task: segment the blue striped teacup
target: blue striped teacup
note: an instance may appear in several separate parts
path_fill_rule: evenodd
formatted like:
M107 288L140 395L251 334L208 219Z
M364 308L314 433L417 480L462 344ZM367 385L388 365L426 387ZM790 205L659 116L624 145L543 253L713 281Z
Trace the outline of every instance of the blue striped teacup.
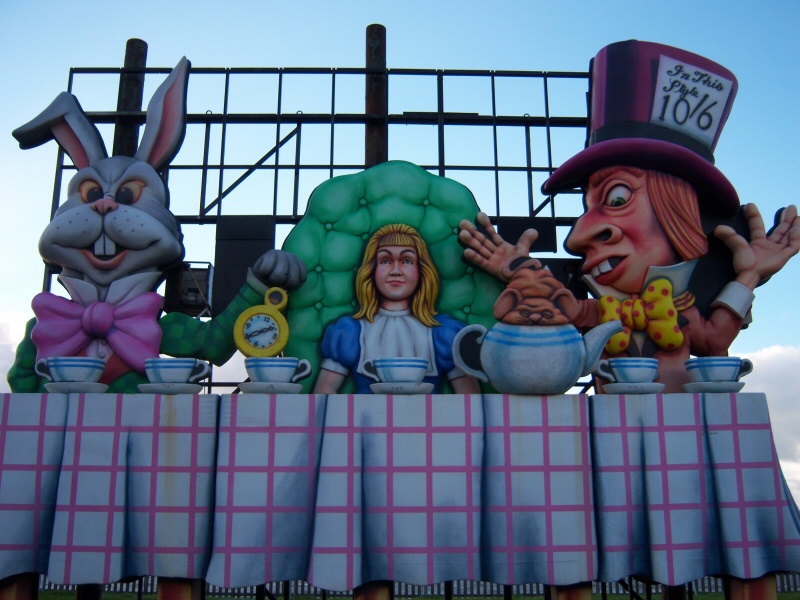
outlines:
M690 379L694 382L732 382L738 380L752 371L753 365L749 359L729 356L716 357L709 356L692 358L684 362Z
M638 357L617 357L613 358L605 359L599 361L596 368L596 373L609 381L619 383L652 383L658 376L658 360L654 358Z
M40 375L54 382L75 382L94 383L99 380L105 368L104 360L94 357L74 356L76 357L52 357L38 360L35 365L35 372Z
M196 382L208 376L210 372L210 365L206 362L191 358L155 357L144 360L147 377L151 383L166 384Z
M311 373L311 366L309 360L293 357L246 357L245 362L246 370L251 381L263 383L296 383L308 377Z
M391 357L365 361L364 368L368 375L381 382L388 383L418 383L422 382L428 369L428 360L419 358Z

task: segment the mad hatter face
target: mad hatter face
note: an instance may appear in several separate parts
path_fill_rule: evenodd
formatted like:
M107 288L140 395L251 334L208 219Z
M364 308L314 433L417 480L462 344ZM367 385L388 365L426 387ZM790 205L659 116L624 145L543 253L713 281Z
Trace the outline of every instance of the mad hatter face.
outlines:
M641 292L649 266L666 266L680 262L653 210L647 187L647 173L639 169L623 167L613 167L596 172L590 177L585 196L585 212L577 221L565 243L568 251L585 257L583 272L589 274L599 283L629 294L635 294Z

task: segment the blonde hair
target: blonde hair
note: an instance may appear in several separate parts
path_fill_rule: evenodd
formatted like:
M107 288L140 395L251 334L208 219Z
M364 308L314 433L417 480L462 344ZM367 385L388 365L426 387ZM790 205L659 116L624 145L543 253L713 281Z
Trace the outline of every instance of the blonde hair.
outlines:
M353 317L357 319L365 318L372 323L380 307L380 298L374 282L374 275L377 264L376 260L378 249L385 246L407 246L415 249L418 261L419 283L412 296L410 304L411 314L428 327L437 326L435 303L439 290L439 276L423 239L413 227L403 224L389 224L376 231L367 244L362 264L356 275L356 294L360 309Z

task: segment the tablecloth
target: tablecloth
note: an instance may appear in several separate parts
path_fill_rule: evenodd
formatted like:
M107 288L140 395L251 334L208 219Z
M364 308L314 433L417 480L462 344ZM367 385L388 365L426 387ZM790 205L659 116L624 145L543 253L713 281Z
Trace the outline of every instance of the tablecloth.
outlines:
M105 583L137 575L201 578L226 588L300 578L325 589L344 590L374 579L390 579L423 585L456 579L476 579L508 584L535 582L560 585L593 580L614 580L636 573L673 586L706 575L759 576L770 571L800 571L800 515L783 478L772 438L766 396L757 393L719 394L514 396L510 395L310 395L0 394L0 578L23 572L40 572L56 583Z

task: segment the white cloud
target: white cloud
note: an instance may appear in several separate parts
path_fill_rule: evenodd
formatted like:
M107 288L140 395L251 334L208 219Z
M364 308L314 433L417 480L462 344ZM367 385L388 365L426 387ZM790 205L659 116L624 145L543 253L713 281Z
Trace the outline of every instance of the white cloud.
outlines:
M26 314L7 312L0 315L0 393L9 392L10 388L6 379L6 374L14 362L17 346L22 340L24 335L26 322L33 316L31 312Z
M800 375L800 347L790 346L772 346L743 356L752 360L754 367L752 373L745 378L745 392L762 392L766 394L777 453L780 460L785 477L795 499L800 499L800 402L797 397L798 385L798 375Z

